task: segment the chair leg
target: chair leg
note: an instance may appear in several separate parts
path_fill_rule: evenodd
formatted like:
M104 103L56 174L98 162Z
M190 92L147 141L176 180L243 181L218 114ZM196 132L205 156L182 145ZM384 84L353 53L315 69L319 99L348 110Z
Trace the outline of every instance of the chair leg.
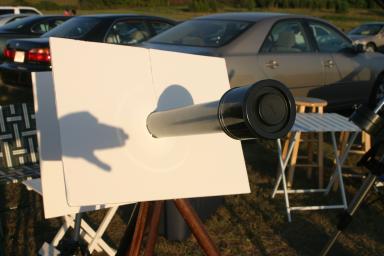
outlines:
M282 149L282 159L284 162L286 158L288 153L288 149L292 134L290 133L288 133L285 139L283 148ZM277 180L278 178L281 173L281 167L279 163L277 166L276 177Z
M299 148L300 142L301 132L297 132L296 135L296 141L293 150L290 162L290 165L288 173L288 179L287 186L290 187L292 186L293 182L294 173L297 161Z
M58 231L53 239L51 243L54 247L57 247L60 241L64 236L67 230L69 229L70 225L65 217L63 217L64 224L63 222L63 224Z
M307 169L307 178L310 179L312 177L313 167L312 168L313 160L313 142L312 142L314 138L314 134L312 133L308 133L307 135L309 140L307 144L307 161L309 165Z
M93 251L101 240L102 240L102 236L107 228L112 219L116 212L118 208L118 206L116 206L111 208L110 208L105 216L102 221L92 239L91 243L89 243L88 249L91 254Z

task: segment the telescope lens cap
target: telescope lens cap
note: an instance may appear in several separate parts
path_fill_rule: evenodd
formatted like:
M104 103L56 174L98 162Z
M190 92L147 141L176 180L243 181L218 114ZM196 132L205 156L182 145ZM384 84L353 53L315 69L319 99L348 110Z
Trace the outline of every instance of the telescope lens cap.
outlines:
M288 110L286 101L282 95L278 94L264 94L266 95L262 96L259 102L259 109L258 107L260 117L261 119L265 124L274 126L282 123L286 121Z

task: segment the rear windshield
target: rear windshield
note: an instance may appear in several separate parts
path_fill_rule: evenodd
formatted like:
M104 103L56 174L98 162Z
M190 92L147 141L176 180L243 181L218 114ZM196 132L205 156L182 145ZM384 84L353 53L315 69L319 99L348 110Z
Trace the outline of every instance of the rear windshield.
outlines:
M209 20L208 20L191 20L182 23L168 30L149 40L149 42L155 43L168 44L192 46L205 47L219 47L224 45L238 36L248 28L251 24L250 22L238 21Z
M366 25L362 25L352 30L349 34L351 35L355 35L368 36L375 35L380 32L380 31L383 27L383 25L381 24L364 24Z
M33 17L28 17L20 19L17 20L2 26L1 28L3 29L14 30L22 29L24 26L35 19L34 15Z
M14 14L14 9L0 9L0 15L9 14Z
M64 38L79 39L86 35L86 34L98 25L101 21L100 19L88 17L74 17L65 22L59 26L44 34L40 37L57 37Z

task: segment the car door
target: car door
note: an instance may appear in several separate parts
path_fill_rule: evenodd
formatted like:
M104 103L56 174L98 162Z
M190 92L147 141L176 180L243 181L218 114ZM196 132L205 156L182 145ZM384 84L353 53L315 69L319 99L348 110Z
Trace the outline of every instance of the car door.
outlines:
M146 41L150 37L151 33L149 28L145 20L135 20L129 19L131 20L120 20L114 23L107 33L105 38L105 42L109 43L127 45L134 45Z
M315 41L325 74L325 86L316 90L310 92L311 95L326 99L331 109L344 109L356 104L362 103L368 97L369 89L369 85L372 78L372 74L366 63L368 63L367 54L356 53L353 49L351 41L343 34L330 25L322 22L309 20L308 25Z
M297 19L289 19L280 21L273 25L260 50L258 58L258 63L260 68L264 73L267 78L278 80L290 88L294 96L306 96L311 89L323 86L324 82L324 75L319 56L315 53L301 20Z

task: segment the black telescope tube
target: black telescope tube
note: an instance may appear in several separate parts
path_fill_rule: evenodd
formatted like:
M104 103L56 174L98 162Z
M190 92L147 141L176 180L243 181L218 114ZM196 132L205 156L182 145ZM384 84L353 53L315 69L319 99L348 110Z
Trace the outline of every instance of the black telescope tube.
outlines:
M290 92L284 85L277 81L273 80L263 80L249 86L232 88L223 95L220 100L206 103L193 105L169 110L152 112L147 118L147 127L152 136L156 138L180 136L187 135L213 133L224 131L227 135L234 139L242 140L259 138L274 139L284 137L289 131L294 123L296 111L294 99Z

